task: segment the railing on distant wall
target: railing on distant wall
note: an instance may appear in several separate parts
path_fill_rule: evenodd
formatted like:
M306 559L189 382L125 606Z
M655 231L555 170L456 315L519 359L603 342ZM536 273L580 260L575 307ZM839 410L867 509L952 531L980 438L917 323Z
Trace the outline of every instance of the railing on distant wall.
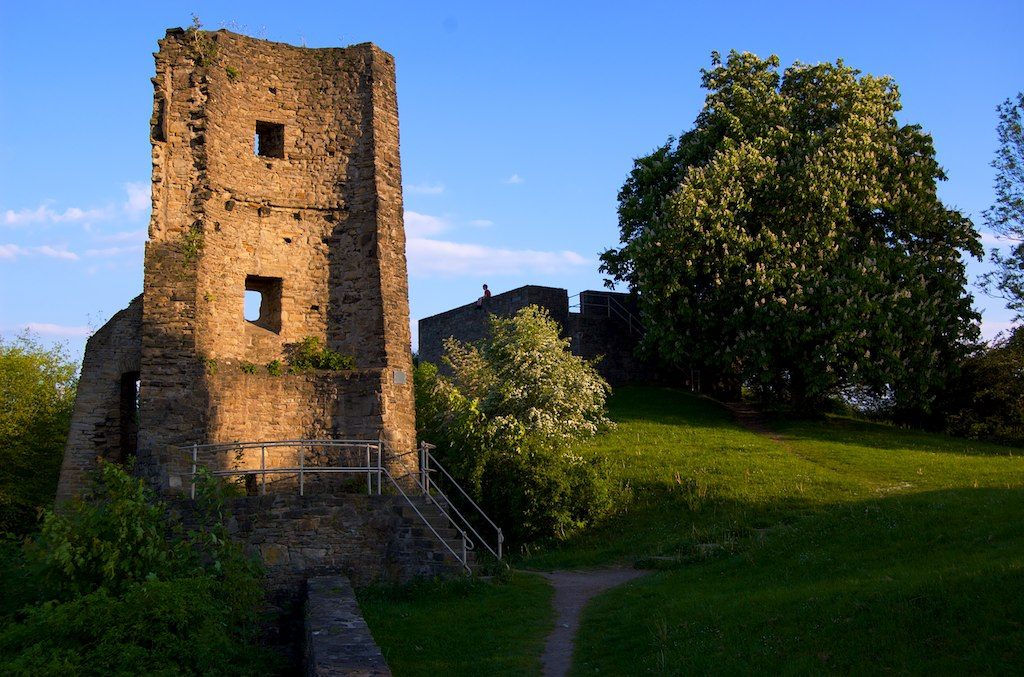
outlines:
M610 294L582 292L570 298L570 309L578 309L579 313L585 316L598 316L615 317L627 325L630 335L637 334L643 336L646 332L645 327L633 313ZM577 303L572 303L575 298Z
M448 550L469 571L468 554L479 543L500 561L503 555L503 533L446 471L430 452L434 446L424 443L417 450L403 455L395 453L384 440L284 440L193 445L179 449L191 453L190 496L195 499L195 478L200 469L205 469L214 477L239 478L247 490L266 495L269 481L274 494L297 490L300 496L306 494L307 482L322 485L322 476L343 475L366 475L366 494L382 494L388 486L395 490ZM461 553L451 546L410 497L410 492L424 496L429 504L434 504L447 521L460 535ZM440 472L463 498L461 502L477 512L476 523L494 530L493 546L456 507L430 475ZM409 468L402 457L419 452L419 472Z

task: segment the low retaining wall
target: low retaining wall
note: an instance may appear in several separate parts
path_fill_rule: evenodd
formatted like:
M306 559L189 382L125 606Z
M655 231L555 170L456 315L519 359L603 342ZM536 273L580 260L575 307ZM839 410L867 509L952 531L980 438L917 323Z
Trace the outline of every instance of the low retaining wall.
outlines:
M344 677L354 676L365 677L390 676L391 672L360 611L352 586L347 578L339 576L310 578L308 582L305 622L305 676L310 677Z

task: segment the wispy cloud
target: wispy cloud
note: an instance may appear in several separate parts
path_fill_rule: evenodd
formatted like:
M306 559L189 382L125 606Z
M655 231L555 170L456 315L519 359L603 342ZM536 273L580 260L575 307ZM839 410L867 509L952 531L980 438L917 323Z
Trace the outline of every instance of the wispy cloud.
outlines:
M39 255L51 258L74 261L80 259L77 254L68 250L62 246L56 247L49 245L26 247L14 244L2 244L0 247L0 259L12 261L21 258Z
M137 242L142 243L148 238L148 232L144 229L139 229L135 230L127 231L96 236L95 240L99 242Z
M510 185L516 185L524 183L524 179L522 178L516 173L507 178L503 183Z
M136 245L123 247L114 247L94 249L88 249L84 252L84 256L91 258L102 257L104 258L115 257L123 255L140 253L144 251L144 246L140 244Z
M61 212L52 209L47 203L34 209L8 210L4 213L3 223L7 225L18 226L45 223L64 223L103 220L110 218L112 213L110 209L83 209L76 207L70 207Z
M495 275L540 272L546 273L563 271L567 268L585 265L592 263L576 252L563 251L515 250L415 237L407 240L410 275L447 277L485 272Z
M130 182L123 185L128 197L122 206L122 211L133 216L141 214L151 209L151 187L149 183L141 182Z
M29 252L22 247L15 244L0 244L0 259L5 260L14 260L20 256L23 256Z
M983 245L990 247L1008 247L1020 244L1020 240L1015 238L984 231L979 231L980 238Z
M478 227L485 228L491 227L495 224L493 221L486 219L478 219L470 221L470 225Z
M150 209L150 187L148 183L138 182L131 182L121 185L126 195L120 206L92 207L87 208L69 207L61 211L52 207L52 201L48 201L34 208L15 210L8 209L3 213L2 224L15 227L37 224L90 223L109 220L122 216L136 218Z
M438 195L444 193L444 185L438 181L434 183L425 183L408 185L404 186L404 191L408 193L422 195Z
M404 219L405 229L408 237L413 238L440 234L450 229L450 224L443 218L406 210L404 213Z
M72 337L88 337L93 331L87 326L69 326L47 323L30 323L24 324L24 328L33 333L45 336Z
M44 245L33 248L35 252L48 257L71 261L78 260L79 256L75 253L70 251L63 247L53 247L49 245Z

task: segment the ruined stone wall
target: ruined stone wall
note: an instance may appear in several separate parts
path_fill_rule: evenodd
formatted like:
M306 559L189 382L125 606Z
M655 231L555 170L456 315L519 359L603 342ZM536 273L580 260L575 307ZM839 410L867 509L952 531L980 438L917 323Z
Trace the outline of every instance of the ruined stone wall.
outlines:
M415 434L394 62L391 56L370 44L334 49L307 49L253 39L223 31L207 32L169 30L157 53L151 130L153 151L153 212L146 254L140 400L139 463L159 487L173 488L178 445L256 439L304 439L329 436L385 438L398 450L414 447ZM355 357L357 375L333 373L269 376L265 367L273 361L287 362L288 350L307 336L317 337L332 350ZM245 318L246 293L262 298L258 317Z
M76 398L57 493L58 502L69 499L87 488L89 472L97 467L97 459L120 462L133 453L138 427L134 406L136 398L135 386L140 368L140 344L143 298L139 296L125 309L116 314L88 340L80 374Z

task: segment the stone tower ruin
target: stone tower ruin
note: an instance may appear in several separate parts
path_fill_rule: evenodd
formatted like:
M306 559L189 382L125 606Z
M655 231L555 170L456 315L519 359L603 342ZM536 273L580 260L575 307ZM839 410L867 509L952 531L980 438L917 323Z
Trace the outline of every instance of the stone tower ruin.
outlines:
M189 467L182 445L240 441L339 438L384 439L399 453L415 447L415 427L394 58L371 44L329 49L309 49L255 39L232 33L169 29L155 56L154 107L151 123L153 209L146 248L143 294L89 339L57 499L78 494L99 458L119 460L136 455L138 471L164 493L179 491ZM289 373L288 356L307 336L356 361L354 370Z

